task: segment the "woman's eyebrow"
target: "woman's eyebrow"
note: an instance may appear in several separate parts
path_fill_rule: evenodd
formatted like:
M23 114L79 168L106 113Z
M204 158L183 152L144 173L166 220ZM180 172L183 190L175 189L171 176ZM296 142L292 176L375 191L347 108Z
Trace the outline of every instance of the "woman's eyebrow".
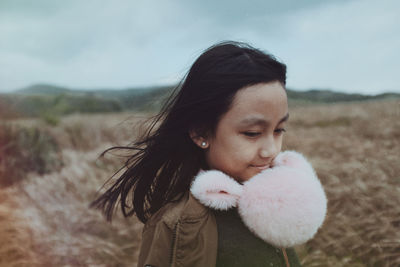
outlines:
M289 118L289 113L287 113L279 122L278 124L282 123L288 120Z
M270 122L262 118L256 117L251 117L243 119L239 122L239 126L249 126L256 125L267 126L271 123ZM288 113L277 123L279 124L284 122L288 120L289 116L289 113Z

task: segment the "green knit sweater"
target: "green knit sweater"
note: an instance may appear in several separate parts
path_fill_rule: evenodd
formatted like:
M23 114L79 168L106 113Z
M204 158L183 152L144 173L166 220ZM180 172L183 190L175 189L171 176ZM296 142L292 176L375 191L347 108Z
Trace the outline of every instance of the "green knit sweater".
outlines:
M282 250L267 243L253 234L243 223L236 209L232 209L227 211L215 211L218 233L218 241L217 262L216 267L244 267L248 266L255 267L273 267L286 266L285 259ZM286 250L290 265L290 267L296 267L301 266L294 249L291 248Z

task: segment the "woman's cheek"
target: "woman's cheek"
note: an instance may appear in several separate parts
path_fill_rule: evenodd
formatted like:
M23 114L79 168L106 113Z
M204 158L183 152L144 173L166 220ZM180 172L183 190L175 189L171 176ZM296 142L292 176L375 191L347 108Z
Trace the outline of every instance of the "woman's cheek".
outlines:
M242 165L246 165L246 166L251 163L252 159L254 158L254 154L256 149L254 148L254 144L247 142L239 141L235 144L237 144L236 155L235 154L236 162L237 164Z

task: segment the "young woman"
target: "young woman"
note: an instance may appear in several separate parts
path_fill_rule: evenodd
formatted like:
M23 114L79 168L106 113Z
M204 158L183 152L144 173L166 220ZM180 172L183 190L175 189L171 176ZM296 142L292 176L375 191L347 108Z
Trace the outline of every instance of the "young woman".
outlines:
M153 120L146 133L134 143L132 155L126 163L126 170L108 190L91 204L95 207L102 209L110 221L115 206L119 204L125 216L136 215L145 225L143 231L141 248L138 266L203 266L300 266L299 262L293 249L286 249L276 246L281 244L265 239L245 223L234 205L215 210L207 201L201 201L201 194L191 193L191 185L199 173L215 170L229 177L236 183L232 188L244 185L254 177L267 170L274 169L276 159L281 150L285 126L289 116L285 87L286 77L286 66L269 55L244 43L230 42L223 42L210 47L196 60L185 77L157 116ZM229 186L216 190L223 197L233 194ZM212 183L218 179L211 178L211 188L218 186Z

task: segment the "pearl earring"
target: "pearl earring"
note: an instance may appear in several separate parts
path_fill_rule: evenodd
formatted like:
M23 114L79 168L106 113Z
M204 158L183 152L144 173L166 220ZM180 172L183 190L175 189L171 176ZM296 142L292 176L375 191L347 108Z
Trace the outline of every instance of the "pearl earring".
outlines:
M205 147L207 144L204 140L201 144L202 147Z

